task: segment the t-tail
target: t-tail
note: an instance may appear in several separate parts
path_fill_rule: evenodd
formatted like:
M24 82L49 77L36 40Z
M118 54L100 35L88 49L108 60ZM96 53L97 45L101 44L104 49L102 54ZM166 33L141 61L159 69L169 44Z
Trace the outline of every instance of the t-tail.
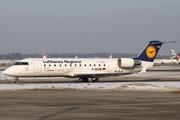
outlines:
M133 59L136 60L141 61L142 63L142 68L143 68L141 72L145 72L145 71L153 66L154 62L154 60L157 54L160 49L162 44L166 43L170 43L168 42L164 42L156 40L151 40L153 41L150 41L140 54L135 58ZM175 41L170 41L173 42L177 42Z
M161 47L161 46L163 43L163 42L155 40L151 40L153 41L150 41L140 54L135 58L134 59L143 61L152 62L154 61L154 59L156 56L158 52Z

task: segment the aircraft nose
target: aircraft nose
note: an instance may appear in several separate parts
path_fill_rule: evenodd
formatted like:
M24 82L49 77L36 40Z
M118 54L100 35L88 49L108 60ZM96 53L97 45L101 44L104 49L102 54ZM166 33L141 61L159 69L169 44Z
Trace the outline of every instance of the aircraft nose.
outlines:
M10 67L8 68L2 72L4 75L15 77L15 76L20 75L17 73L19 73L17 68L13 67Z
M4 75L13 76L13 71L11 69L7 69L2 72Z
M8 75L7 69L6 71L5 69L2 73L6 75Z

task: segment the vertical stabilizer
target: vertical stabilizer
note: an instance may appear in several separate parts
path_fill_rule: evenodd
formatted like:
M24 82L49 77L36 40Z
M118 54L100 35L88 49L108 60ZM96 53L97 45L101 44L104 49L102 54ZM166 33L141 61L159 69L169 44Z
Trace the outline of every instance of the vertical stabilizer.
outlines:
M171 52L173 56L171 57L174 59L180 60L180 58L179 54L175 52L175 51L171 49Z
M112 58L113 56L113 54L111 53L108 58Z
M154 61L154 59L156 56L158 52L161 47L161 44L162 46L163 42L157 40L154 40L150 41L140 54L135 58L134 59L143 61L152 62Z

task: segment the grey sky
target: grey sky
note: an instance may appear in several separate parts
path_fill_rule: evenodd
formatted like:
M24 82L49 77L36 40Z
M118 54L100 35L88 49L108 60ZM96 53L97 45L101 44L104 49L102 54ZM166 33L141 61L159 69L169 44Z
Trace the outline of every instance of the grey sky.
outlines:
M110 52L139 53L149 41L155 39L157 40L168 41L174 40L179 41L180 37L180 0L0 0L0 54L16 52L27 53L40 53L42 48L44 48L45 52L52 53L77 53ZM170 44L165 44L160 51L160 54L170 54L170 49L180 52L180 47L179 49L180 42Z

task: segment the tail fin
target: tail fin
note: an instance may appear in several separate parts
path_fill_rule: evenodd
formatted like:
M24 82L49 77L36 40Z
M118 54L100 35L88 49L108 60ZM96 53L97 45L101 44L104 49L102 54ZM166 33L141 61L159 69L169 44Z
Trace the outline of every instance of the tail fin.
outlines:
M46 54L44 54L43 58L47 58L48 56L47 52Z
M173 50L171 48L171 51L172 55L176 56L178 54Z
M156 56L158 52L161 47L162 43L163 44L165 43L157 40L153 40L151 41L150 41L140 54L135 58L134 59L143 61L152 62L154 61L154 59Z
M113 56L113 54L111 53L108 58L112 58Z
M175 59L179 60L180 58L179 54L175 52L175 51L171 49L171 52L173 56L171 57L174 59Z
M154 62L153 63L155 56L156 58L156 56L158 52L161 47L161 45L165 43L170 43L175 42L177 41L166 42L162 42L157 40L154 40L150 41L140 54L135 58L133 59L138 60L140 60L142 64L140 65L142 65L142 69L141 72L145 72L145 71L153 66Z

